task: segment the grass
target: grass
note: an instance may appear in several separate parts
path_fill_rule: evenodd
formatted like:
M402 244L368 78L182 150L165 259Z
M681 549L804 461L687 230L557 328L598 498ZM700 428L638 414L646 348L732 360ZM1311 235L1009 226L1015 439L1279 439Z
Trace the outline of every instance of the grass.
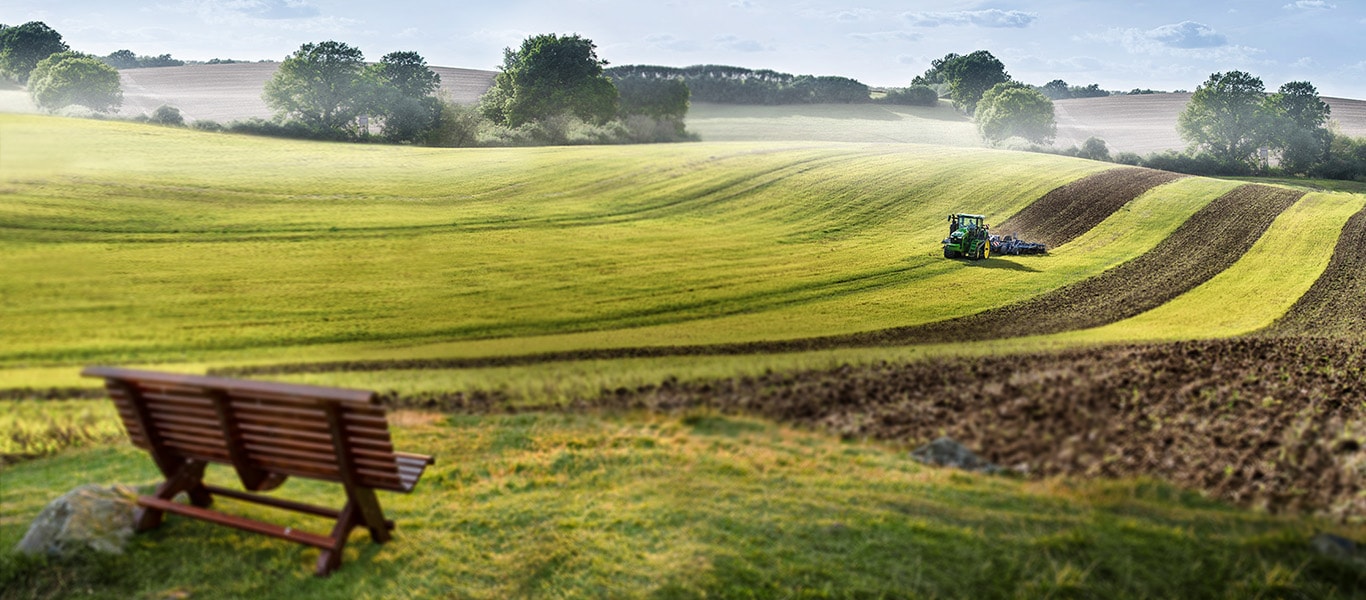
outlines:
M772 331L745 332L726 320L823 303L808 327L791 335L868 326L838 322L870 297L955 268L932 259L943 217L969 199L990 214L1009 214L1049 189L1107 165L1045 156L902 145L696 144L669 147L442 150L295 143L122 124L6 116L0 173L8 199L0 208L7 262L0 267L1 331L7 341L0 364L29 382L57 367L93 362L196 363L407 354L413 345L466 341L474 351L512 345L531 351L552 347L557 336L587 335L590 344L609 345L624 331L678 323L694 339L743 340Z
M1135 317L1099 328L1050 336L1056 339L1096 341L1160 341L1228 337L1245 334L1267 326L1286 311L1314 282L1327 266L1339 233L1349 217L1363 209L1366 197L1341 193L1311 193L1280 216L1250 250L1234 265L1200 286L1164 305ZM1207 247L1192 252L1218 252L1217 239Z
M71 448L105 444L125 440L124 432L112 403L105 401L74 400L68 401L0 401L0 465L58 453Z
M396 446L439 457L413 495L385 494L381 501L399 525L394 542L378 548L362 533L353 534L342 569L325 581L310 576L315 550L175 517L153 533L136 536L124 556L40 562L0 554L0 597L214 598L543 597L974 597L1169 597L1208 598L1269 596L1350 597L1365 583L1356 568L1311 553L1306 540L1322 529L1359 537L1361 528L1235 510L1151 480L1081 483L1058 480L1030 482L920 467L897 448L835 439L747 418L696 411L676 416L530 414L483 417L397 413ZM83 483L144 485L155 481L155 470L145 454L126 445L82 449L6 468L0 494L0 547L12 547L36 511L56 494ZM292 480L280 493L305 501L340 504L338 486ZM233 503L230 510L260 518L281 519L264 508ZM289 525L317 530L322 523L298 516ZM211 470L211 477L231 485L230 470Z
M982 142L974 124L946 101L935 107L920 107L872 104L753 106L695 103L691 105L686 121L687 128L708 142L725 141L798 141L910 143L965 147L980 147Z

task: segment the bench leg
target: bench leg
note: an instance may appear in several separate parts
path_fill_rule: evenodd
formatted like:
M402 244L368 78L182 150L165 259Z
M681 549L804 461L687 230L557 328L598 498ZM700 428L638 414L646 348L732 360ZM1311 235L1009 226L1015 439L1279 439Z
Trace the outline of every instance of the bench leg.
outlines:
M171 475L159 486L154 496L159 499L170 500L180 493L186 492L194 506L207 507L212 504L212 496L204 487L202 480L206 464L202 461L185 461L177 472ZM158 527L163 519L164 511L140 506L135 513L135 531L141 532Z
M315 571L316 576L326 576L339 567L346 542L352 529L363 526L368 529L374 542L382 544L392 539L390 531L394 526L393 522L385 520L374 490L366 488L348 489L348 501L342 510L330 536L333 541L333 546L322 551L318 559Z

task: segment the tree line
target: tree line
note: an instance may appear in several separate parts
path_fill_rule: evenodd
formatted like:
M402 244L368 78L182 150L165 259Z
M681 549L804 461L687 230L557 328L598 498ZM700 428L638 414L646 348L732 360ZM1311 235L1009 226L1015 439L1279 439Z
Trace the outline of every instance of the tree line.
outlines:
M696 65L682 68L650 65L627 65L606 69L606 75L616 81L648 82L673 80L683 82L690 90L692 100L700 102L749 105L771 105L833 103L862 103L871 101L871 92L868 86L854 79L836 76L796 75L769 70L759 70L723 65Z

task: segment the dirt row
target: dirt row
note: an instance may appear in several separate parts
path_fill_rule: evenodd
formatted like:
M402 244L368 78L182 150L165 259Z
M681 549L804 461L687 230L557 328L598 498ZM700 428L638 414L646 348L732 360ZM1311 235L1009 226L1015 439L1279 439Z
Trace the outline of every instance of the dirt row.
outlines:
M1328 266L1312 286L1288 311L1261 335L1293 335L1338 336L1348 332L1360 332L1366 329L1366 209L1352 216L1345 225L1338 239Z
M1017 356L945 359L770 375L694 384L670 382L640 389L607 391L585 405L670 412L701 407L757 415L825 430L851 438L874 438L915 446L947 434L996 464L1038 476L1063 475L1093 477L1155 476L1244 505L1347 516L1366 515L1366 497L1359 497L1366 472L1366 389L1366 345L1316 338L1242 338L1167 344L1119 346Z
M1011 235L1030 242L1046 244L1050 249L1062 245L1091 230L1123 206L1154 187L1185 177L1181 174L1138 167L1125 167L1112 169L1091 175L1052 190L999 225L992 228L994 233L1001 235Z
M1125 319L1157 307L1194 288L1231 266L1253 245L1280 214L1296 202L1305 192L1260 185L1242 185L1209 203L1148 252L1096 276L1051 291L1022 302L950 320L863 334L870 343L931 343L986 340L1054 333L1095 327Z

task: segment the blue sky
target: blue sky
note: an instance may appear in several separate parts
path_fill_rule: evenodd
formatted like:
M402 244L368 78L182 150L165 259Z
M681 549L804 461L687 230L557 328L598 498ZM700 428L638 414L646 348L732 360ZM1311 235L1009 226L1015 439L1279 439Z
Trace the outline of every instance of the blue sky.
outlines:
M0 21L12 25L39 19L60 31L72 48L101 55L124 47L140 54L171 54L179 59L282 59L303 43L335 39L361 48L370 60L394 50L416 50L433 65L493 70L501 61L503 49L537 33L578 33L597 42L599 55L613 64L727 64L805 74L850 76L872 85L903 86L945 53L987 49L1001 59L1014 78L1038 85L1059 77L1074 85L1098 83L1105 89L1193 89L1214 72L1239 69L1261 77L1270 91L1290 80L1310 80L1323 95L1366 99L1366 2L1358 0L1188 1L1113 2L1079 1L782 2L775 0L726 0L647 2L624 0L504 0L497 2L371 2L312 0L164 0L160 2L5 0Z

